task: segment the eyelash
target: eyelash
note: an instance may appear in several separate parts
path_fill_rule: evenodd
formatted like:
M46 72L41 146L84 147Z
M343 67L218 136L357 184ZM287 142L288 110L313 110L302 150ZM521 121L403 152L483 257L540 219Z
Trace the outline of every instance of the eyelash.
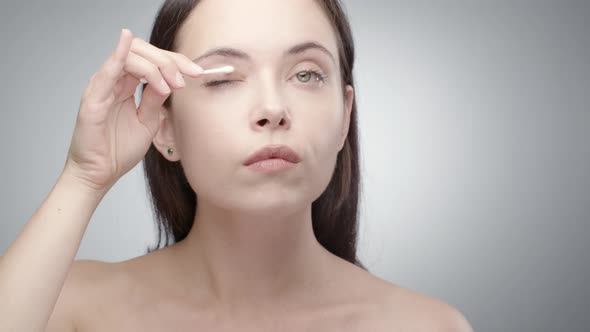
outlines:
M238 81L234 80L213 80L215 81L211 81L204 83L204 86L210 88L216 88L220 86L224 86L233 84ZM319 72L315 70L310 69L308 70L303 70L297 73L306 72L310 73L316 76L316 80L309 80L314 82L319 81L321 85L325 83L328 76L327 75L323 75Z

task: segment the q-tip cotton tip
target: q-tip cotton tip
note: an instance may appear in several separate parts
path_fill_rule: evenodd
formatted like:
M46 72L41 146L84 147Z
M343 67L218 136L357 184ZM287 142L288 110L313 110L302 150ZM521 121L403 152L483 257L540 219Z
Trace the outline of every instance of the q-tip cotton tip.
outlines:
M234 71L234 67L232 66L226 66L218 68L205 70L201 73L203 74L207 74L222 73L230 73Z
M234 71L234 67L229 65L227 66L212 69L204 70L201 74L201 75L206 74L227 73L231 73ZM141 78L139 82L145 84L149 82L144 78Z

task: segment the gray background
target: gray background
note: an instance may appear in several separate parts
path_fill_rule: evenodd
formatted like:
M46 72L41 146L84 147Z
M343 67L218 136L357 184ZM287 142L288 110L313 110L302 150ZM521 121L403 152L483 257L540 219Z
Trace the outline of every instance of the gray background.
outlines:
M360 256L373 273L392 282L441 299L459 308L478 331L590 331L590 174L590 1L368 1L346 0L358 53L356 69L364 187L362 198ZM0 185L0 253L4 252L48 193L61 171L72 133L81 94L89 78L113 49L122 26L146 39L160 0L112 1L73 2L69 1L4 2L0 3L0 95L2 99ZM118 261L141 255L155 238L140 164L112 188L95 213L76 258Z

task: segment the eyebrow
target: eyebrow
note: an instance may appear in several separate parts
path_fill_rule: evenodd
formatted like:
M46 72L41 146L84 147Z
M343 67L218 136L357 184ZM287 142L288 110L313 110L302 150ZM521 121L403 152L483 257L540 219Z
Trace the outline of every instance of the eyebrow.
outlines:
M220 47L209 50L200 56L192 60L194 62L198 62L206 58L214 56L219 56L233 58L248 61L252 61L252 57L244 51L237 49L229 47ZM335 58L329 50L325 47L319 43L311 41L307 41L296 45L292 47L284 52L283 56L291 56L299 54L311 49L315 49L320 51L328 55L334 64L336 64Z

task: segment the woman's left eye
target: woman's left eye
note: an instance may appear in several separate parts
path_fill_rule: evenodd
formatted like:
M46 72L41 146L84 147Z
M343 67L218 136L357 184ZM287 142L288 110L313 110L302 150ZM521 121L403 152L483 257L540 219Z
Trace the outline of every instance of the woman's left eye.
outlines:
M314 70L303 70L305 71L298 72L296 76L297 76L297 78L300 82L305 83L309 82L314 75L315 77L314 82L318 82L320 84L325 83L327 76L323 75L319 72Z

